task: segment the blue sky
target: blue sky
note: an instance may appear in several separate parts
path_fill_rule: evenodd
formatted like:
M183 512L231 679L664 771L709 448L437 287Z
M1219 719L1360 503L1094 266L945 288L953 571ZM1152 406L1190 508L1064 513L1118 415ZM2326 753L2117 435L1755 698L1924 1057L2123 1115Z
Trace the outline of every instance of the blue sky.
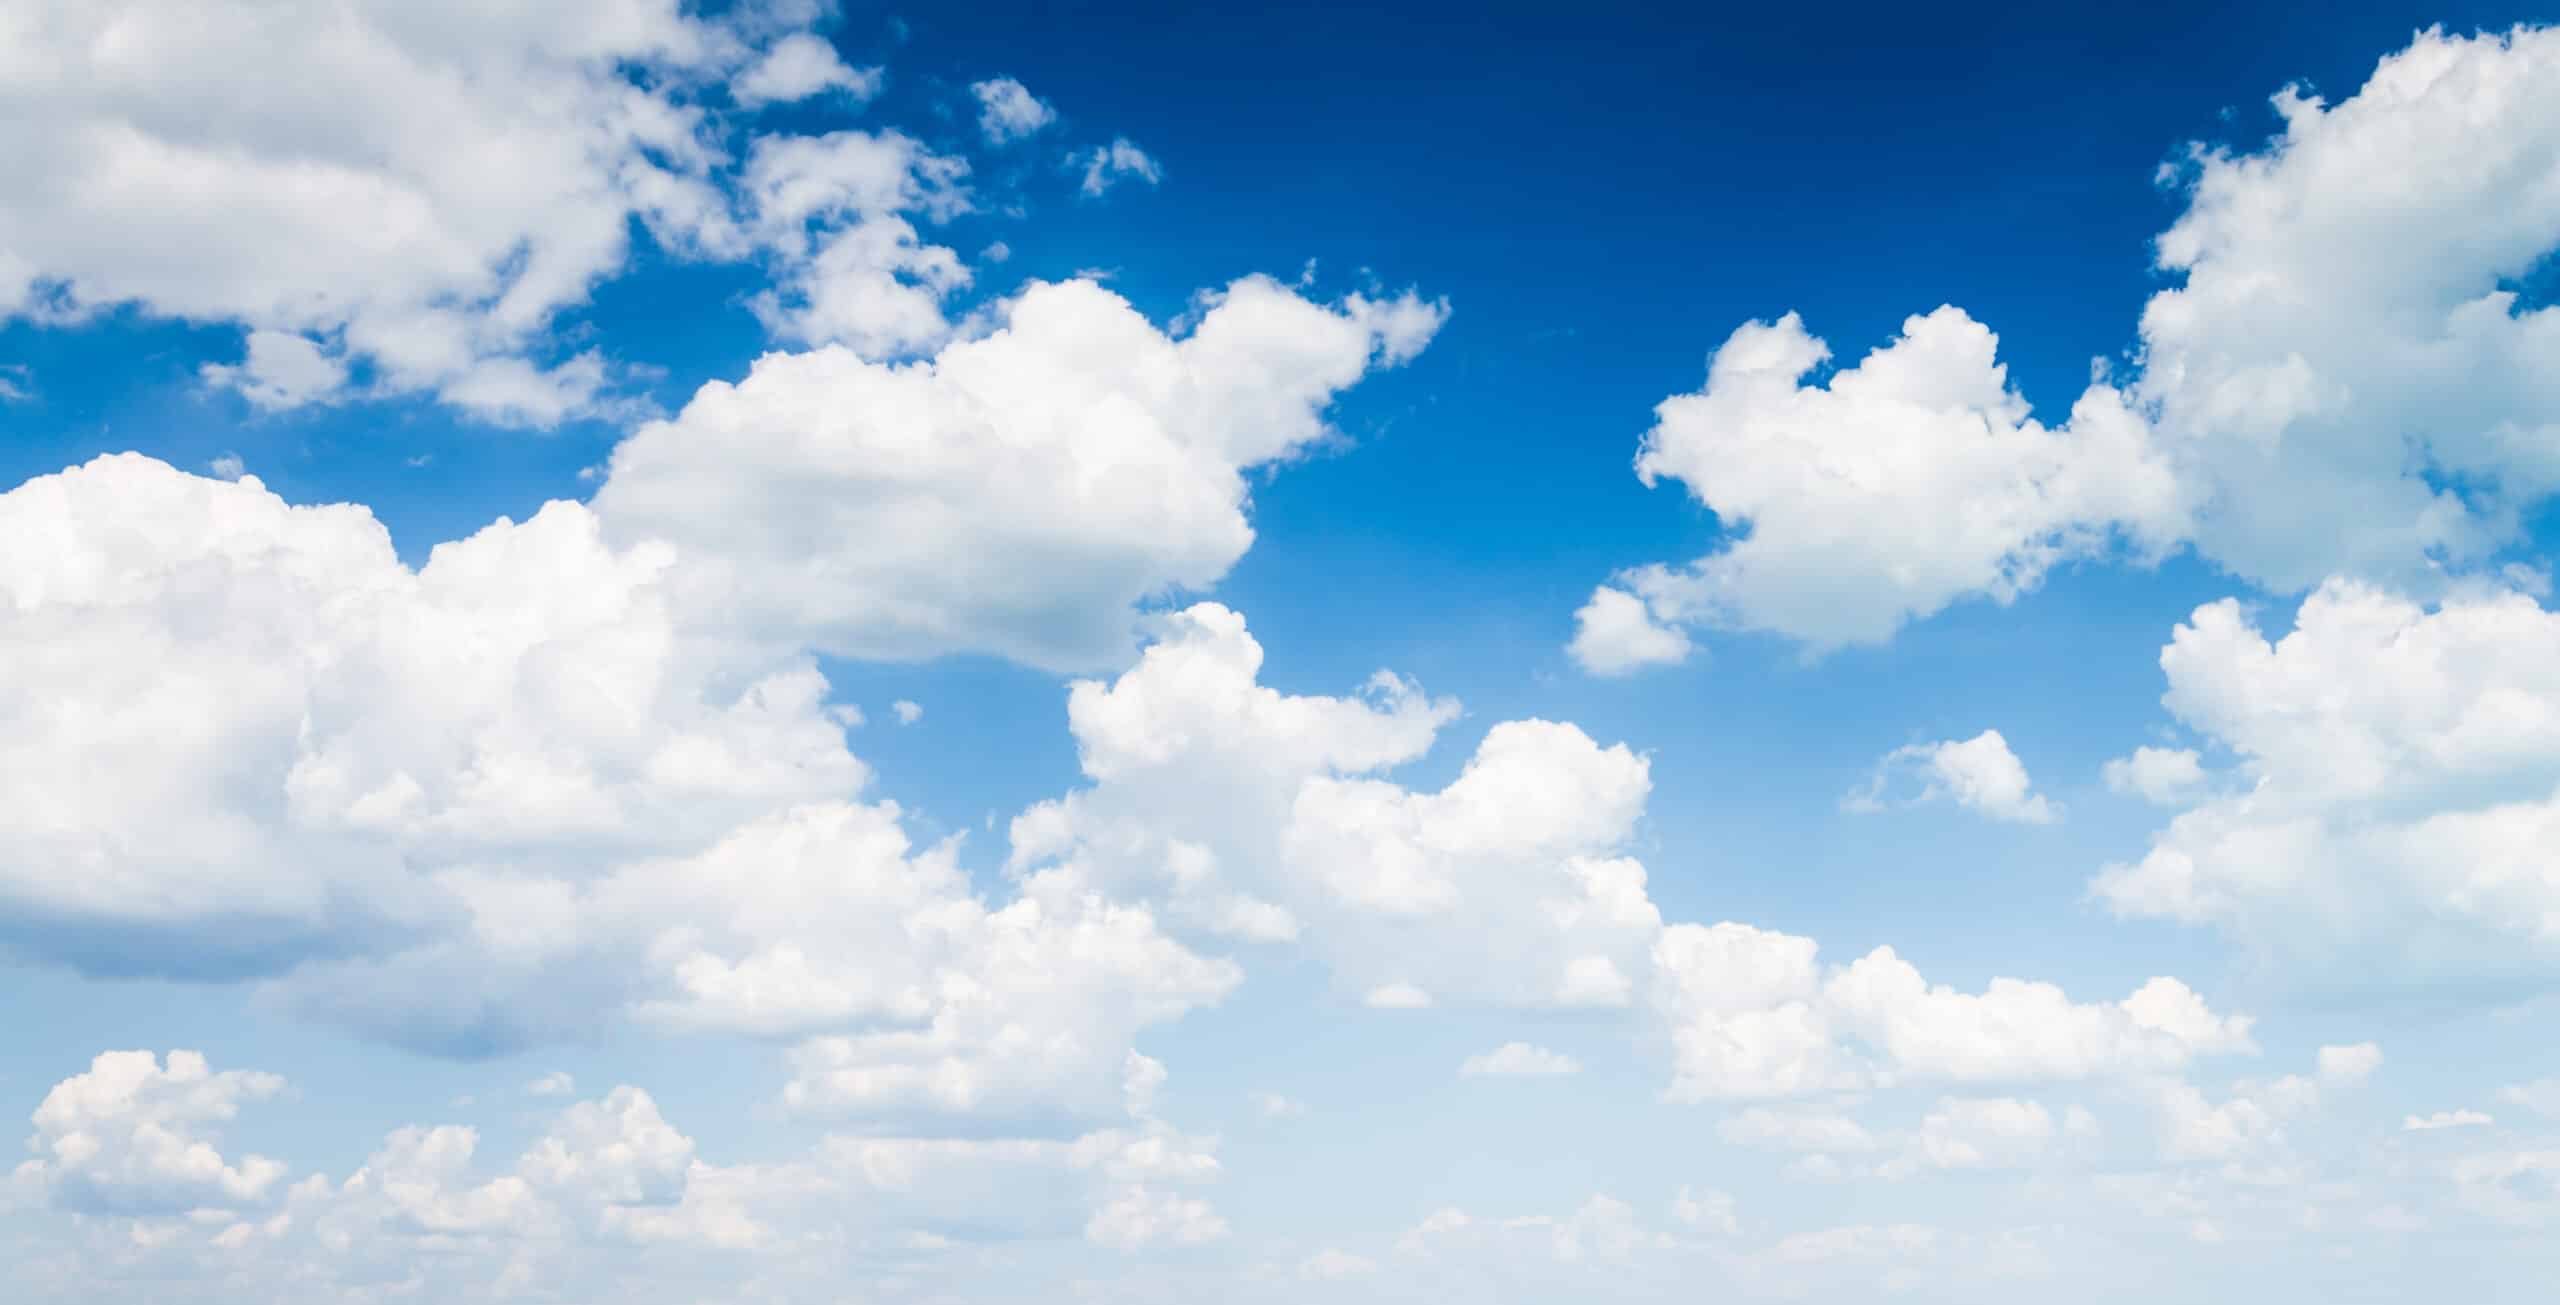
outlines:
M392 4L0 4L0 342L0 966L15 996L0 1076L28 1142L0 1171L0 1241L36 1299L833 1301L1590 1299L2343 1300L2537 1300L2560 1207L2560 1059L2543 1036L2560 967L2560 609L2551 608L2560 330L2546 309L2560 211L2560 38L2496 7L1832 10L1709 17L1644 9L1017 6L960 16L779 0L702 9L653 0L431 14Z

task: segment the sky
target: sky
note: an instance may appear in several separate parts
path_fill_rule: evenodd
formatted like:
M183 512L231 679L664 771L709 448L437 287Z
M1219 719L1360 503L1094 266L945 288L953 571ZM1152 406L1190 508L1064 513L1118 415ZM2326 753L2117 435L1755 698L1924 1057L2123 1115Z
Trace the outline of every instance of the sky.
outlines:
M1710 14L1662 6L992 5L944 12L809 0L418 6L386 0L0 0L0 1129L1 1258L24 1301L1046 1302L1685 1301L2541 1301L2560 1262L2560 601L2560 32L2488 5L1842 7Z

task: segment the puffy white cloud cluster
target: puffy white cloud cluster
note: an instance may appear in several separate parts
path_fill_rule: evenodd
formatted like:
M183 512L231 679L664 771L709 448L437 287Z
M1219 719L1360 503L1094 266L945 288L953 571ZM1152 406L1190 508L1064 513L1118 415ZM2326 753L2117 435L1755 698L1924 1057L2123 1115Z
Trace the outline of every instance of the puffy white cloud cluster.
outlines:
M1951 306L1908 320L1900 337L1854 365L1806 382L1831 353L1792 316L1742 327L1715 354L1705 389L1664 401L1636 464L1646 484L1674 478L1720 519L1728 542L1691 565L1637 567L1602 588L1582 611L1574 653L1603 674L1680 659L1690 625L1775 631L1817 649L1885 640L1898 626L1968 598L2010 602L2063 561L2123 550L2149 560L2184 542L2232 572L2279 591L2300 591L2337 572L2400 584L2427 580L2435 566L2479 564L2516 537L2521 511L2558 491L2560 314L2521 295L2523 280L2560 245L2560 195L2547 182L2560 137L2560 31L2526 29L2468 37L2425 31L2335 106L2293 88L2274 98L2283 129L2257 152L2197 148L2178 170L2188 207L2157 243L2159 266L2180 279L2144 306L2132 374L2091 384L2059 427L2041 426L2006 382L1991 332Z
M1166 619L1140 662L1113 682L1083 681L1071 693L1069 718L1091 786L1024 812L1011 827L1015 870L1091 886L1123 899L1164 901L1168 920L1208 935L1275 941L1297 938L1326 958L1347 990L1372 994L1372 1005L1421 1006L1440 998L1533 1006L1619 1006L1631 1001L1659 917L1646 894L1642 865L1623 854L1651 786L1645 761L1622 746L1603 748L1573 726L1536 720L1496 724L1455 780L1437 792L1413 790L1374 773L1421 756L1457 708L1383 672L1357 697L1289 696L1257 682L1263 653L1236 612L1205 603Z
M803 658L736 661L730 643L679 623L663 582L676 554L662 543L611 548L593 511L565 502L440 547L412 571L360 507L289 507L253 480L215 482L132 456L103 459L0 495L0 701L23 726L0 745L0 893L13 946L94 972L262 977L290 1002L409 1045L483 1051L611 1019L817 1040L803 1051L820 1099L847 1108L976 1109L1044 1088L1106 1104L1136 1029L1222 997L1236 973L1163 937L1147 910L1035 885L1002 906L980 900L946 846L912 847L894 805L859 801L868 770L848 752L823 680ZM988 1080L1037 1071L1009 1090Z
M1285 461L1327 434L1326 407L1374 366L1398 364L1422 349L1445 317L1445 307L1409 296L1321 305L1257 276L1210 297L1189 333L1169 336L1111 292L1087 281L1034 284L1003 307L996 329L918 362L888 366L841 347L766 355L741 382L708 384L677 417L643 426L617 448L594 507L619 539L671 541L681 553L684 594L746 636L866 658L916 658L957 650L993 652L1047 668L1086 669L1126 662L1132 607L1145 597L1216 582L1250 546L1247 472Z
M1909 745L1895 750L1880 761L1868 786L1842 799L1845 810L1867 812L1882 810L1898 774L1916 771L1923 785L1907 802L1915 804L1945 799L1999 821L2042 824L2060 819L2062 807L2034 791L2026 769L1999 731L1987 729L1971 739Z
M1664 400L1635 464L1645 484L1677 479L1737 536L1727 547L1691 565L1640 567L1600 590L1580 614L1575 651L1590 669L1615 672L1678 659L1685 647L1681 626L1714 625L1776 630L1819 648L1883 641L1901 625L1971 594L2006 602L2031 589L2058 563L2101 551L2118 533L2155 552L2177 537L2182 488L2123 395L2101 385L2082 398L2065 427L2047 428L2007 384L1992 332L1952 306L1906 321L1903 336L1812 386L1803 381L1831 352L1793 316L1743 326L1714 354L1705 390Z
M2302 602L2289 631L2271 640L2252 611L2231 600L2198 608L2161 653L2170 713L2237 760L2207 786L2185 785L2190 805L2168 822L2139 860L2106 868L2092 890L2120 914L2215 925L2281 961L2298 977L2361 982L2548 975L2560 949L2560 746L2560 617L2524 593L2462 589L2430 605L2369 585L2336 581Z
M461 1123L397 1127L342 1179L314 1172L288 1184L285 1166L253 1155L225 1161L216 1134L244 1103L275 1096L284 1086L273 1074L210 1070L199 1054L113 1051L53 1089L35 1115L34 1159L19 1167L8 1190L86 1215L106 1217L125 1237L105 1253L196 1254L196 1268L242 1290L346 1300L387 1279L461 1295L503 1294L532 1280L605 1282L650 1272L659 1250L685 1250L696 1268L740 1263L697 1257L712 1252L781 1253L792 1272L829 1271L812 1246L948 1245L948 1234L1037 1238L1067 1233L1114 1252L1219 1240L1227 1225L1199 1193L1221 1176L1215 1139L1189 1136L1151 1117L1133 1056L1128 1122L1063 1139L833 1136L781 1163L722 1165L706 1162L645 1091L627 1085L559 1110L513 1162L489 1163L479 1129Z
M1980 1083L2071 1080L2177 1071L2199 1056L2253 1052L2249 1017L2216 1015L2192 989L2172 978L2155 978L2122 1001L2078 1004L2053 984L1997 977L1978 995L1931 984L1887 947L1823 974L1814 940L1728 922L1709 926L1681 924L1663 930L1654 952L1655 1008L1671 1044L1675 1075L1666 1095L1677 1101L1789 1097L1927 1080Z
M1002 145L1029 137L1056 122L1057 114L1054 108L1034 95L1022 82L1009 77L996 77L972 83L969 89L980 105L979 124L981 132L989 144Z
M201 1053L181 1050L162 1059L148 1050L100 1053L88 1070L55 1084L34 1112L28 1147L36 1156L15 1168L11 1185L75 1211L128 1215L176 1214L200 1207L246 1206L268 1201L277 1194L286 1166L256 1154L226 1160L220 1148L220 1127L235 1118L243 1104L273 1097L286 1088L276 1075L244 1071L213 1072Z
M955 334L944 304L972 278L958 256L916 229L972 209L967 163L892 129L796 135L758 127L759 110L827 95L867 102L886 82L882 68L853 68L813 26L831 6L764 2L703 12L674 0L576 0L525 12L481 5L427 10L392 0L289 3L43 0L17 16L0 63L0 171L30 180L0 196L0 319L73 320L128 304L155 315L243 328L240 360L205 366L204 378L269 409L361 396L429 392L485 421L532 425L642 410L615 392L623 370L599 350L568 351L552 328L633 262L635 231L670 257L762 261L772 283L748 302L777 338L886 358L928 354ZM1036 132L1055 113L1010 79L978 83L991 142ZM1125 177L1158 178L1156 162L1122 138L1074 161L1089 194Z
M64 318L127 302L168 317L239 324L255 332L242 366L216 374L265 406L315 400L341 391L349 361L362 360L388 389L435 390L488 416L547 424L591 404L603 378L594 358L560 368L544 357L543 328L625 262L635 221L672 249L717 246L725 204L713 175L721 150L697 94L752 56L753 26L692 18L673 0L588 0L536 7L289 3L42 0L17 12L0 66L0 171L34 180L0 197L0 312Z

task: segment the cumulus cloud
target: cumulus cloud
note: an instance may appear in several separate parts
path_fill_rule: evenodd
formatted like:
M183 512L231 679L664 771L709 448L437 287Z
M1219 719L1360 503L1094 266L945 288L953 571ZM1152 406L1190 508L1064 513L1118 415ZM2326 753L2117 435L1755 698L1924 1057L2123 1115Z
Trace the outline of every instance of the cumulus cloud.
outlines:
M2332 581L2303 601L2289 631L2271 640L2253 611L2230 600L2198 608L2161 653L2170 714L2237 758L2212 795L2169 820L2140 859L2107 867L2091 887L2118 914L2214 925L2285 965L2303 982L2420 983L2447 976L2515 978L2550 974L2560 892L2546 856L2560 829L2560 618L2527 594L2471 587L2429 604L2369 584Z
M21 1164L12 1176L16 1184L43 1192L56 1205L84 1212L130 1215L253 1206L275 1195L287 1170L281 1163L255 1154L226 1159L219 1148L221 1126L234 1119L244 1103L274 1097L286 1088L280 1076L252 1071L213 1071L200 1052L172 1050L164 1061L150 1050L99 1053L88 1070L55 1084L31 1117L36 1129L27 1146L37 1157Z
M2157 806L2181 806L2207 786L2207 778L2198 752L2192 749L2167 749L2143 745L2126 757L2109 760L2102 769L2102 779L2111 791L2140 798Z
M765 355L741 382L707 384L677 417L643 426L617 448L594 508L620 538L670 540L685 559L678 577L692 600L726 614L745 634L849 656L906 660L957 651L992 652L1044 667L1078 670L1126 662L1136 603L1171 589L1200 589L1220 579L1250 545L1247 472L1284 462L1327 435L1325 408L1365 373L1418 350L1446 310L1413 298L1318 305L1265 278L1246 278L1213 297L1189 333L1169 336L1112 293L1088 282L1036 283L1006 305L998 328L911 365L884 366L843 347ZM783 187L775 203L786 211L800 206Z
M754 108L770 104L799 102L829 91L855 101L867 101L877 95L886 81L884 70L877 67L855 68L846 64L830 42L812 33L798 32L783 37L766 50L762 57L730 83L731 96L742 107Z
M1673 478L1720 519L1728 541L1694 564L1643 566L1619 575L1586 610L1634 632L1697 626L1775 631L1817 650L1877 641L1959 600L2012 601L2069 560L2123 553L2147 562L2184 543L2236 574L2279 591L2301 591L2335 572L2400 584L2489 560L2517 535L2522 512L2560 489L2560 462L2549 455L2560 397L2549 383L2560 348L2560 310L2523 299L2518 283L2560 246L2560 199L2546 183L2546 157L2560 140L2560 31L2524 29L2463 37L2431 29L2379 64L2359 92L2334 105L2295 87L2274 97L2282 130L2254 153L2196 146L2172 172L2187 207L2156 243L2159 268L2177 279L2142 308L2130 375L2094 381L2058 427L2040 425L2006 382L1991 331L1951 306L1908 320L1900 337L1851 366L1806 382L1831 354L1793 315L1740 327L1715 354L1705 389L1664 401L1636 463L1647 485Z
M2043 795L2033 793L2027 771L1998 730L1987 730L1970 739L1904 746L1882 759L1868 785L1842 799L1845 810L1867 812L1882 810L1888 789L1900 774L1914 771L1923 779L1919 792L1906 801L1915 804L1945 799L1999 821L2042 824L2060 819L2062 809Z
M554 377L566 403L489 415L540 422L593 400L595 377L552 375L543 331L625 263L635 221L671 250L716 249L724 204L713 172L721 151L693 98L745 55L738 29L685 14L670 0L586 0L525 10L466 6L422 18L411 5L377 0L337 7L328 21L275 20L251 3L45 2L0 59L0 166L42 183L12 187L0 207L0 311L60 319L127 303L166 317L239 324L252 332L247 362L208 373L270 407L339 394L355 358L387 389L442 391L494 360ZM447 397L476 409L483 400L465 390Z
M2008 385L1992 331L1952 306L1906 321L1902 337L1812 385L1804 381L1831 353L1794 315L1743 326L1715 353L1704 390L1664 400L1635 464L1646 485L1677 480L1737 536L1726 547L1690 565L1638 567L1600 589L1582 612L1583 634L1595 653L1614 629L1618 648L1650 648L1652 661L1668 660L1680 627L1702 625L1777 631L1821 649L1886 640L1899 626L1974 594L2005 603L2032 589L2059 563L2100 552L2119 536L2155 552L2178 535L2183 492L2124 396L2101 385L2082 398L2063 427L2047 428Z
M1578 1074L1581 1069L1579 1062L1569 1056L1535 1045L1517 1041L1506 1043L1493 1051L1470 1057L1461 1065L1460 1074L1466 1077L1557 1077Z
M1379 1007L1419 1007L1440 999L1533 1006L1620 1006L1630 1003L1659 917L1645 892L1643 867L1624 852L1651 786L1646 760L1622 746L1603 747L1571 725L1529 719L1494 725L1454 781L1436 791L1412 789L1373 773L1424 754L1457 707L1383 671L1351 697L1283 694L1258 683L1263 651L1235 612L1205 603L1162 621L1158 641L1116 682L1082 681L1070 694L1069 718L1090 787L1025 811L1012 825L1012 865L1128 898L1164 901L1168 920L1207 935L1273 941L1299 939L1332 965L1337 982Z
M1604 586L1576 614L1576 633L1567 651L1584 669L1602 676L1624 675L1650 666L1684 662L1692 650L1691 640L1682 629L1657 619L1645 600L1626 590Z
M1908 1081L2007 1082L2080 1079L2176 1071L2199 1056L2254 1052L2249 1017L2216 1015L2192 989L2172 978L2155 978L2120 1002L2076 1003L2055 985L1997 977L1978 995L1931 984L1887 946L1823 975L1814 940L1730 923L1666 927L1654 949L1655 1011L1672 1045L1674 1076L1665 1096L1674 1101L1790 1097Z
M979 124L981 133L990 145L1003 145L1029 137L1055 122L1058 115L1052 107L1032 94L1021 82L1009 77L998 77L972 83L969 89L980 105Z
M467 1053L504 1049L615 1019L800 1041L791 1101L838 1112L1004 1109L1036 1096L1051 1113L1112 1109L1127 1037L1230 990L1234 968L1175 945L1145 910L1033 885L1003 904L981 900L945 845L914 847L894 805L859 800L866 779L804 658L733 660L734 647L684 628L661 585L673 554L661 544L613 550L590 510L567 502L440 547L412 571L361 507L289 507L252 480L225 484L123 455L0 494L0 701L27 724L0 751L12 800L0 804L0 900L14 947L91 973L261 979L286 1004L407 1045ZM1026 1060L1011 1052L1036 1033L1054 1053Z

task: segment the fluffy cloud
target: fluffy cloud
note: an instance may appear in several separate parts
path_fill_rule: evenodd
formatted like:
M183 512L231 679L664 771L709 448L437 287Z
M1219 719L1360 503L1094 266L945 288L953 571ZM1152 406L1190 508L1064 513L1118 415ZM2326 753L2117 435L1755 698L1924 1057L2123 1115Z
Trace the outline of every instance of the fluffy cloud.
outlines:
M1051 1112L1112 1105L1127 1041L1138 1029L1224 995L1236 973L1163 937L1147 911L1040 884L997 906L978 898L947 845L914 848L893 805L856 800L868 777L825 707L826 684L803 660L749 661L677 624L661 583L673 557L662 544L612 550L590 511L565 502L441 547L411 571L362 508L290 508L252 479L220 483L131 456L102 459L0 496L0 702L25 725L0 746L0 901L14 946L94 973L263 978L286 1003L413 1046L479 1052L593 1027L598 1017L804 1040L794 1100L849 1111L998 1109L1035 1097Z
M1604 586L1576 613L1576 633L1567 651L1586 671L1605 676L1625 675L1650 666L1683 662L1693 649L1688 633L1657 618L1645 600L1626 590Z
M828 40L802 31L783 37L768 48L759 60L733 80L730 87L732 97L742 108L796 102L829 92L839 93L855 101L866 101L878 94L885 81L884 70L874 67L857 69L846 64Z
M1584 638L1603 648L1594 629L1626 632L1664 661L1676 626L1705 624L1774 630L1821 648L1882 641L1902 624L1977 593L2005 602L2035 587L2056 563L2101 550L2118 532L2155 551L2177 535L2181 490L2121 394L2093 387L2061 429L2043 426L2008 386L1991 331L1950 306L1906 321L1902 337L1812 386L1803 379L1831 353L1794 315L1742 327L1715 353L1704 390L1664 400L1635 464L1646 485L1675 479L1739 536L1725 548L1687 567L1652 566L1625 573L1583 610Z
M350 360L361 360L386 388L435 390L503 417L471 394L491 366L544 369L542 329L625 262L635 219L671 249L715 246L724 203L713 175L720 149L693 98L747 55L745 26L688 17L673 0L586 0L525 10L478 6L425 11L391 0L341 5L42 0L0 58L0 168L42 183L12 187L0 207L0 312L59 318L129 303L168 317L239 324L258 332L241 367L215 373L267 406L322 397L341 389ZM567 407L591 401L596 378L576 378Z
M2065 560L2123 550L2147 561L2184 542L2242 577L2288 592L2337 572L2396 581L2424 578L2433 565L2478 563L2515 538L2521 511L2560 489L2551 436L2560 419L2560 310L2524 303L2516 285L2560 244L2560 195L2547 185L2547 156L2560 140L2560 31L2452 37L2432 29L2380 64L2359 93L2333 106L2293 88L2274 97L2283 130L2254 154L2196 147L2176 170L2188 207L2157 243L2159 267L2180 279L2143 307L2132 376L2092 383L2059 427L2042 426L2006 383L1992 332L1951 306L1908 320L1900 337L1851 366L1806 384L1831 351L1793 316L1743 326L1716 352L1705 389L1666 400L1636 462L1643 480L1676 479L1728 529L1728 543L1695 563L1626 571L1585 608L1576 647L1597 670L1672 659L1671 633L1696 625L1777 631L1817 649L1885 640L1900 625L1969 598L2009 603Z
M2525 594L2466 588L2428 605L2367 584L2331 582L2302 602L2291 631L2271 641L2251 611L2230 600L2198 609L2161 653L2170 713L2238 759L2211 796L2171 819L2139 861L2107 867L2092 889L2119 914L2214 924L2312 980L2422 982L2431 977L2548 975L2560 932L2560 877L2548 855L2560 832L2560 618Z
M2215 1015L2196 994L2175 979L2156 978L2120 1002L2082 1004L2050 984L1996 977L1979 995L1927 984L1918 971L1885 947L1823 976L1812 940L1725 923L1667 927L1655 947L1655 1007L1673 1049L1672 1101L1784 1097L1914 1080L2009 1082L2173 1072L2199 1056L2253 1051L2248 1017Z
M1164 900L1168 919L1213 935L1277 941L1303 937L1349 990L1370 992L1372 1005L1421 1006L1440 998L1534 1006L1613 1006L1631 1001L1659 918L1645 892L1643 866L1623 854L1650 788L1647 762L1622 746L1604 748L1570 725L1535 720L1496 724L1456 779L1438 791L1417 791L1370 773L1421 756L1457 709L1384 672L1357 698L1286 695L1257 683L1263 653L1234 612L1205 603L1161 622L1158 641L1118 681L1078 683L1068 712L1091 787L1026 811L1013 823L1013 865L1133 900Z
M165 1064L150 1051L117 1051L98 1054L88 1070L54 1085L31 1117L36 1129L27 1146L38 1157L22 1163L12 1176L15 1185L45 1193L55 1204L75 1210L128 1215L181 1212L200 1207L229 1208L253 1205L275 1194L286 1171L281 1163L254 1154L227 1160L219 1149L219 1127L235 1118L242 1104L282 1093L285 1081L271 1074L245 1071L213 1072L201 1053L170 1051Z
M1057 115L1053 108L1035 96L1020 82L1009 77L999 77L972 83L969 89L980 105L979 124L981 133L990 144L1001 145L1029 137L1055 122Z
M1128 656L1133 604L1172 588L1202 588L1221 578L1251 543L1246 472L1284 461L1326 435L1325 407L1372 367L1409 358L1435 330L1445 310L1412 298L1318 305L1267 279L1248 278L1213 296L1190 333L1169 337L1115 295L1088 282L1036 283L1007 305L998 328L915 364L884 366L843 348L766 355L741 382L708 384L676 418L644 426L617 448L594 507L621 538L671 540L682 554L685 591L761 636L847 655L892 659L981 650L1056 669L1118 664Z
M1916 804L1944 798L1999 821L2044 824L2060 818L2061 808L2042 795L2033 793L2026 769L1997 730L1986 730L1971 739L1905 746L1884 757L1867 787L1844 798L1843 808L1854 811L1882 810L1886 792L1899 772L1918 772L1923 786L1909 801Z
M2102 778L2111 791L2139 797L2157 806L2180 806L2205 787L2207 780L2199 755L2194 749L2168 749L2143 745L2126 757L2109 760L2102 769Z
M1515 1040L1492 1051L1468 1058L1461 1066L1460 1075L1467 1077L1557 1077L1578 1074L1582 1067L1572 1057L1538 1046Z
M2412 1114L2404 1118L2402 1130L2406 1132L2419 1132L2492 1126L2495 1122L2493 1117L2483 1112L2464 1109L2451 1111L2437 1111L2423 1116Z

